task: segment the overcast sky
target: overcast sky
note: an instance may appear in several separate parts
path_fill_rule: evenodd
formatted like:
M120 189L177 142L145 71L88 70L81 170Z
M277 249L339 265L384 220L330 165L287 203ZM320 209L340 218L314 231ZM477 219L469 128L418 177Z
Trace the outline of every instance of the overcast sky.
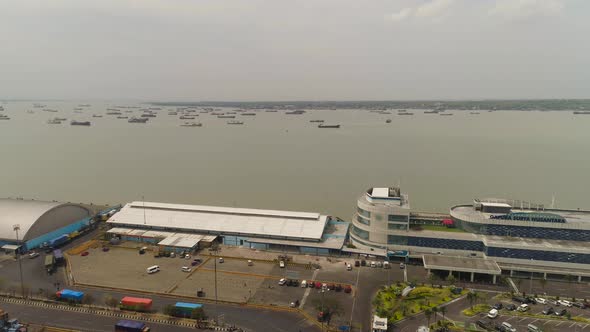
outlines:
M504 98L590 98L590 0L301 0L295 1L261 0L228 1L224 0L0 0L0 99L15 98L185 100L382 100Z

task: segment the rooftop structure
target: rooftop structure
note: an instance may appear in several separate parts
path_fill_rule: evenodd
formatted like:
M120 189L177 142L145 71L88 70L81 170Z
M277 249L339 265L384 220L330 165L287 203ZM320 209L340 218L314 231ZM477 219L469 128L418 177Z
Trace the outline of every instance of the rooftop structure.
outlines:
M108 220L111 225L117 227L131 227L156 230L173 230L181 232L196 232L210 234L225 234L311 241L320 241L328 218L317 213L313 213L267 210L190 205L144 202L133 202L125 205L121 210Z
M16 233L14 229L15 224L19 226L19 241L25 242L51 232L79 220L89 217L92 213L86 208L77 204L30 200L16 199L0 199L0 241L16 241Z

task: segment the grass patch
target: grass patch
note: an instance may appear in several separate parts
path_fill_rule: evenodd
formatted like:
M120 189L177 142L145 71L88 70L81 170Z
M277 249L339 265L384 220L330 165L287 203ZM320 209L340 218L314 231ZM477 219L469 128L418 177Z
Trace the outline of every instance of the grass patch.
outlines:
M413 230L418 230L416 231L423 230L435 231L452 232L459 232L464 233L466 232L461 229L457 228L449 228L445 226L433 225L412 225L411 228Z
M417 287L409 293L407 297L402 297L401 294L404 288L408 286L406 283L399 283L381 289L377 294L373 302L376 314L381 317L386 317L392 322L400 320L407 316L419 313L428 308L433 308L465 294L468 290L464 290L459 294L454 294L449 287L441 288L434 288L426 286Z
M474 308L468 308L463 310L462 313L467 316L470 317L477 315L477 314L486 312L490 311L491 307L490 305L484 304L478 304L472 307Z

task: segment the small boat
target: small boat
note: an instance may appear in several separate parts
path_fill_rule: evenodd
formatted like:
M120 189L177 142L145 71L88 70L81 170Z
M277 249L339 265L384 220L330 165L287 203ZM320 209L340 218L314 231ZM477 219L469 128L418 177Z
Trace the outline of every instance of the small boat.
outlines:
M130 117L126 116L117 116L117 119L127 119Z
M574 111L573 114L578 115L590 115L590 111Z
M322 124L318 125L318 128L340 128L340 125L339 124L333 125L325 124Z
M115 108L107 108L107 111L116 111L114 112L121 111L119 109Z
M57 110L49 109L43 109L43 111L48 112L57 112Z
M110 111L105 114L109 115L119 115L123 114L119 111Z
M150 119L148 118L139 118L133 117L128 120L129 123L144 123L144 124Z
M56 119L51 119L46 122L49 124L61 124L62 122Z
M88 104L81 104L77 106L81 107L89 107L92 105Z
M83 110L83 108L77 107L75 108L74 109L74 110L78 110L79 111Z
M103 116L102 115L94 114L93 113L93 118L102 118Z
M175 112L169 112L168 115L176 115L179 113Z
M290 111L285 113L285 114L292 115L300 115L306 113L304 110L297 110L293 111Z
M227 124L230 125L242 125L245 123L241 121L228 121Z
M277 110L267 110L264 112L275 112L276 114Z
M391 114L391 112L387 111L380 111L376 113L383 114Z
M178 118L180 119L187 120L191 119L195 119L195 116L191 116L183 115Z
M241 113L242 116L254 116L257 114L255 113Z
M440 112L436 110L430 110L428 111L424 111L424 114L437 114Z
M9 117L5 115L0 115L0 120L10 120L10 117Z
M91 122L89 121L80 121L72 120L70 123L70 125L75 126L90 126L91 124Z
M217 118L234 118L237 116L233 115L218 115Z
M140 117L147 118L152 117L156 117L156 115L154 114L149 113L145 113L140 115L142 116Z
M390 123L393 121L391 119L387 119L386 122L386 123Z
M438 115L443 116L451 116L454 114L452 113L441 113Z
M479 112L471 112L469 114L474 115L478 115L481 113Z
M398 112L398 115L408 116L409 114L409 116L414 115L414 113L408 112Z
M202 123L190 122L186 122L182 124L179 126L186 127L202 127Z
M313 123L322 123L325 121L323 120L311 120L308 122Z
M58 117L54 118L55 120L60 121L65 121L68 119L66 118L61 118Z

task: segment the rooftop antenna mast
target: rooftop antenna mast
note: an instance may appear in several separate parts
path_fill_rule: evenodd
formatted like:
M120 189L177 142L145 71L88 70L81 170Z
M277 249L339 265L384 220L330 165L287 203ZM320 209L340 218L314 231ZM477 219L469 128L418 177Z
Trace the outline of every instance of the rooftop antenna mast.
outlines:
M553 194L552 197L551 205L551 209L554 209L555 207L555 194Z

